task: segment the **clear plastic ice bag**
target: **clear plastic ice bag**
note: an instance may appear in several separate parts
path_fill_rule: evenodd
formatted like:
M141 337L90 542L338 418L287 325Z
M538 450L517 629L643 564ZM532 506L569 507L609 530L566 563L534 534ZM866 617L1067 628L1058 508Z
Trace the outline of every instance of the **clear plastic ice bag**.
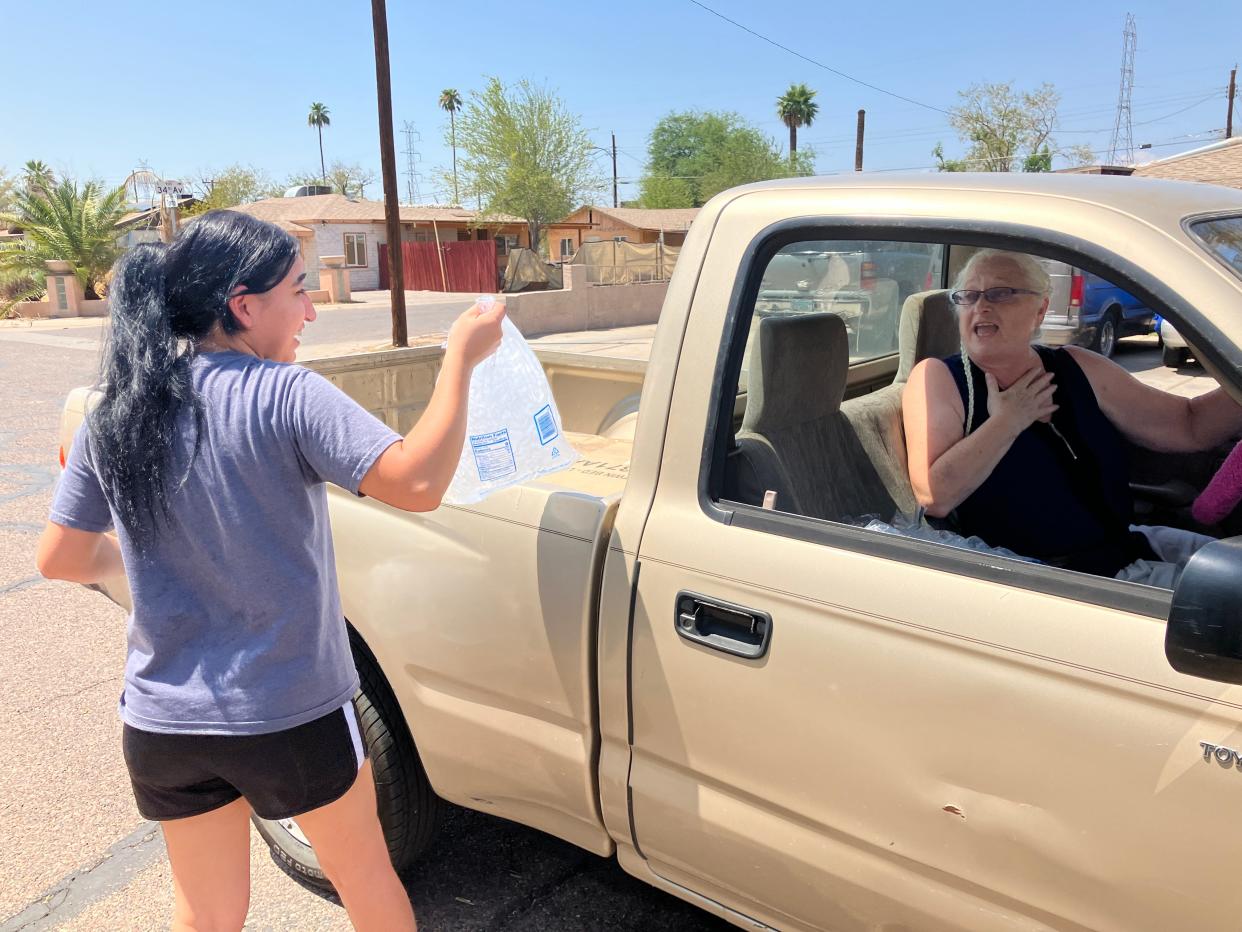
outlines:
M507 317L502 320L502 340L496 352L476 366L471 377L466 437L462 454L444 500L448 504L476 503L497 490L566 468L578 459L578 454L562 434L560 416L541 364L514 324Z

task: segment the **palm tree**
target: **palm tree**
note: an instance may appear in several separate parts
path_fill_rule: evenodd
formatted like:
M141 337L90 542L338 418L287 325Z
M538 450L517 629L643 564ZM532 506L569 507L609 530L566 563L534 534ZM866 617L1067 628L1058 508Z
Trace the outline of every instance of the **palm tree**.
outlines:
M19 226L26 234L20 241L0 245L0 290L5 295L0 311L9 311L14 303L38 297L45 290L46 260L72 261L87 298L99 298L103 279L122 250L118 243L117 223L127 211L125 187L107 191L95 182L88 182L79 189L76 182L66 179L46 189L19 191L15 198L15 210L0 215L0 226Z
M54 173L48 165L40 160L34 159L27 161L23 167L25 178L25 185L28 191L45 192L55 184Z
M326 169L324 161L322 142L322 128L330 125L329 109L322 102L313 102L308 115L308 125L317 128L319 140L319 148L321 160L321 178L326 184Z
M795 160L797 146L797 129L801 126L810 126L818 112L818 106L813 99L817 92L809 89L805 84L791 84L788 90L777 101L777 113L782 122L789 128L790 136L789 152L791 165Z
M438 102L440 107L449 113L451 124L451 135L453 159L453 183L454 187L453 198L454 205L458 204L458 186L455 129L455 114L462 106L462 98L456 89L449 88L442 91Z

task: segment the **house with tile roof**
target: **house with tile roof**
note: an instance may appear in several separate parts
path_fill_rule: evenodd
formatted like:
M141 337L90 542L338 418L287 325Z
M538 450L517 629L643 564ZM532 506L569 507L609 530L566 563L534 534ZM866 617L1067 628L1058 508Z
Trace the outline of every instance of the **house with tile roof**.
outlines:
M1204 182L1242 189L1242 136L1222 140L1203 147L1135 167L1132 174L1137 177Z
M663 241L665 245L680 246L700 208L668 209L617 208L611 207L583 206L561 221L548 226L548 242L552 260L564 261L573 255L584 242L619 241L641 244Z
M387 232L383 202L349 198L339 193L309 196L269 198L232 208L277 224L298 238L307 270L307 285L312 290L320 288L320 257L345 255L353 290L374 290L380 288L379 245L387 243ZM529 235L525 222L515 217L491 217L481 221L476 211L458 207L412 205L399 207L403 242L450 242L493 239L497 244L497 272L502 272L511 249L528 245Z

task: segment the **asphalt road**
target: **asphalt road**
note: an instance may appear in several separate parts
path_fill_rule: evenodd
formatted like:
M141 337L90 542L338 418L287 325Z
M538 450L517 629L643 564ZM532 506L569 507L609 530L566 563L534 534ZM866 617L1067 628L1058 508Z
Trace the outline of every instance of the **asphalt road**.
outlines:
M135 811L123 767L115 705L122 684L124 614L102 597L76 586L42 581L33 567L33 547L45 518L56 474L57 424L64 397L71 388L92 381L98 357L98 325L59 330L0 329L0 384L5 388L0 417L0 840L0 932L70 929L144 930L166 927L171 911L171 881L159 831ZM723 923L624 874L616 865L532 830L473 812L451 809L438 841L407 884L423 930L700 930L728 928ZM271 860L257 834L252 836L253 894L248 929L331 930L350 928L341 907L288 878ZM308 333L310 346L384 338L387 308L347 308L327 311ZM1117 360L1148 382L1193 395L1210 383L1194 365L1175 371L1161 368L1154 340L1124 341ZM460 301L420 308L424 321L450 321L464 305Z
M173 892L161 836L135 809L123 766L115 704L121 688L124 654L124 614L105 598L78 586L41 580L33 565L33 550L47 513L56 476L59 410L69 389L93 381L98 341L90 329L45 331L0 329L0 382L6 395L0 413L0 840L0 932L54 929L141 930L168 928ZM725 929L724 923L623 873L616 864L540 833L486 815L450 808L439 838L407 885L423 930L694 930ZM350 928L343 909L295 882L274 864L257 834L252 833L252 905L247 928L312 932Z

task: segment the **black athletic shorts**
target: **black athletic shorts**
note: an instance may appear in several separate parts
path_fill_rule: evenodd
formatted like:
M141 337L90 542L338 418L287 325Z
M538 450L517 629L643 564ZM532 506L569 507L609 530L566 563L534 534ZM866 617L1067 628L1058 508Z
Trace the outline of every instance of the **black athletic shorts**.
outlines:
M319 719L287 730L258 735L212 735L156 733L123 726L124 753L139 811L147 819L162 821L184 818L205 813L244 797L258 816L271 820L290 818L338 800L352 785L367 755L352 701Z

